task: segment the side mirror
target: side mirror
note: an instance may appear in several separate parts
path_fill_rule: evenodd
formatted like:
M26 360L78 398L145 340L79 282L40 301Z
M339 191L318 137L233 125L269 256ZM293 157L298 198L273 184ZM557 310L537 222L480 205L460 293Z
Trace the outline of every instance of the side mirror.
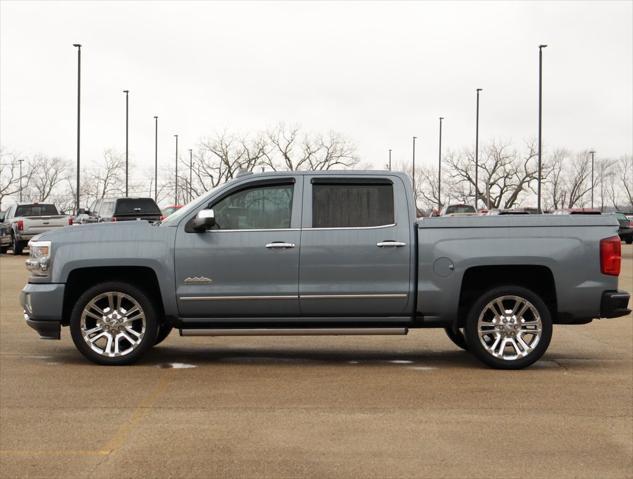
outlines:
M83 208L79 208L77 211L77 215L86 214L87 214L87 210Z
M201 232L208 230L215 225L215 218L214 214L213 209L204 209L198 212L192 223L192 227L194 231Z

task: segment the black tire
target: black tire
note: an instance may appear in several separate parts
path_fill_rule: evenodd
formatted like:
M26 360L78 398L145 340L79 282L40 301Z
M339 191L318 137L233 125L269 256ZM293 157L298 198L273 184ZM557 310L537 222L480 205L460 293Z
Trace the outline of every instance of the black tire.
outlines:
M168 337L171 332L173 328L172 324L166 321L165 321L159 325L157 337L154 344L155 346L161 343Z
M24 243L22 241L16 240L16 236L12 234L11 239L12 237L12 245L11 247L14 255L21 255L24 247Z
M71 314L70 325L71 336L76 347L86 358L98 364L107 365L129 365L139 360L155 343L158 332L158 316L150 298L146 292L134 285L118 281L110 281L93 286L85 291L76 302ZM135 346L127 340L123 343L132 346L131 352L116 356L110 356L101 353L92 349L84 339L81 326L84 309L92 301L109 292L117 293L131 299L137 303L140 311L145 316L144 333ZM86 321L96 321L92 317L86 316ZM118 304L123 305L123 301L131 301L128 299L124 299ZM132 306L129 311L133 310Z
M464 334L463 329L458 329L456 332L452 327L448 327L444 329L446 334L451 341L458 347L463 350L468 350L468 346Z
M0 254L6 254L9 248L9 246L0 246Z
M632 244L633 244L633 237L625 239L625 243L629 245Z
M521 369L531 365L543 356L549 345L552 335L552 323L551 314L548 307L540 297L530 290L519 286L508 285L493 288L480 296L471 307L466 322L466 339L469 350L480 360L489 366L499 369ZM488 309L494 299L504 298L501 303L506 314L513 305L517 304L516 297L530 305L524 314L519 316L511 313L503 316L492 314L492 310ZM478 327L480 316L486 330L497 329L503 329L504 333L479 336ZM501 354L508 356L507 358L494 356L482 342L486 343L495 350L495 341L499 341ZM508 344L516 353L517 358L510 358L511 354L506 354ZM538 334L530 334L529 331L538 331L538 320L540 320L540 336L537 340ZM524 348L519 342L524 341L529 348ZM503 323L498 318L502 318L509 324ZM522 353L516 348L523 348Z

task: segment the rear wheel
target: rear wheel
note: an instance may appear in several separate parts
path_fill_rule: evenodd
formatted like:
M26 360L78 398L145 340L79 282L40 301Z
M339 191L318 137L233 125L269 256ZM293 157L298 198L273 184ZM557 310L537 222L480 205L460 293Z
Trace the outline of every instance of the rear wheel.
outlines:
M17 240L14 234L13 233L11 237L12 239L12 250L14 255L21 255L24 247L24 243L21 241Z
M535 293L525 288L517 286L501 286L484 293L472 306L466 322L466 340L470 351L480 360L491 367L502 369L519 369L529 366L542 357L549 345L552 334L552 323L550 311L542 299Z
M73 341L78 350L87 358L96 363L107 365L126 365L135 362L150 348L154 345L158 332L157 314L147 294L135 286L124 282L112 281L91 287L79 297L71 313L70 328Z
M630 237L625 239L625 243L631 245L629 244L633 244L633 237Z
M468 350L468 346L465 338L463 329L459 329L455 330L451 327L447 327L445 330L447 336L455 345L464 350Z

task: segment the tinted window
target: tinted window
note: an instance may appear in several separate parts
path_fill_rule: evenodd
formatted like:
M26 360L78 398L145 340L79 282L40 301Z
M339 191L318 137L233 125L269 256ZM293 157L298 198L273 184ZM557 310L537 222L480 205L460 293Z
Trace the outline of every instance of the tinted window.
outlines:
M262 186L239 191L221 200L213 206L216 224L216 229L277 229L290 228L294 185L287 185Z
M446 208L446 214L462 214L475 213L475 210L473 206L465 205L453 205Z
M312 221L313 227L324 228L347 227L367 227L394 224L394 209L393 184L313 183L313 213Z
M23 216L27 217L32 216L51 216L58 215L57 209L54 205L50 204L35 204L31 205L18 205L14 216L19 217Z
M118 215L147 215L145 214L154 215L159 215L161 214L160 210L154 200L150 198L126 198L117 200L115 214Z

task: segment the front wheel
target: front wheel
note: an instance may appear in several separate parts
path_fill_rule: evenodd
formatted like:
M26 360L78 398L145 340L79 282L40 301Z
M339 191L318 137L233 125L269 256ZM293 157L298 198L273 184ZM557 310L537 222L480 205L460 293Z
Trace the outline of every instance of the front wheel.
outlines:
M501 369L520 369L529 366L542 357L549 345L552 334L552 319L548 307L538 295L528 289L518 286L501 286L490 290L482 295L471 307L466 323L466 338L470 351L480 360L491 367Z
M106 365L126 365L135 362L150 348L154 345L158 332L158 317L150 299L144 291L131 284L115 281L95 285L83 293L77 301L71 313L70 328L73 341L78 350L87 358L96 363Z
M451 327L445 328L445 332L448 337L455 345L463 350L468 350L468 346L465 338L463 329L459 329L455 330Z

